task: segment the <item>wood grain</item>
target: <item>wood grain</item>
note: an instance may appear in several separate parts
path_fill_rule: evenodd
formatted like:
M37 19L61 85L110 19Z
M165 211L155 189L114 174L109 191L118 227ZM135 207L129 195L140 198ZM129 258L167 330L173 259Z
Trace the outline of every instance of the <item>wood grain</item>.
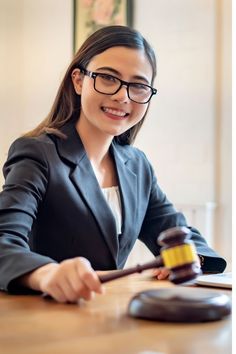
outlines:
M148 352L167 354L196 354L200 353L215 354L231 354L231 316L220 321L196 324L179 324L156 322L135 319L128 316L126 312L131 297L139 291L161 287L169 287L176 286L168 282L152 280L148 275L134 275L105 284L106 291L105 295L97 295L95 299L89 302L82 301L77 304L60 304L50 300L46 300L39 296L16 296L0 293L0 354L85 354L89 353L100 354L141 354ZM231 295L231 290L218 290Z

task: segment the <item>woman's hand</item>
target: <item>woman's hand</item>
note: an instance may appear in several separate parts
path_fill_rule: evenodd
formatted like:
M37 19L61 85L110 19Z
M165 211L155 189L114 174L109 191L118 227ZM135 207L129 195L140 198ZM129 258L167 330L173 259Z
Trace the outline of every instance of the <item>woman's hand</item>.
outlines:
M51 263L41 267L23 277L21 282L25 285L35 290L39 290L49 295L57 301L61 303L69 302L73 303L77 302L81 298L87 300L91 300L96 292L97 293L102 294L104 290L99 280L97 273L93 270L89 261L82 257L76 257L78 258L68 259L58 264L56 263Z
M153 272L154 277L155 277L159 280L164 280L168 279L170 274L170 270L169 269L164 267L159 267L161 268L154 269ZM198 256L196 260L196 263L199 268L201 268L201 260L199 256Z
M153 275L159 280L167 280L170 274L170 270L169 269L164 267L161 267L153 270Z

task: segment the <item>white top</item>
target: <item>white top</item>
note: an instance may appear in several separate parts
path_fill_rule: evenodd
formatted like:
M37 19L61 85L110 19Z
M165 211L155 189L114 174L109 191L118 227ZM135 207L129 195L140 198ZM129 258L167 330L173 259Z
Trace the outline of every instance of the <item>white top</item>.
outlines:
M117 233L118 235L121 234L122 217L121 206L120 194L118 186L112 186L114 187L102 188L102 191L107 202L114 216L116 223Z

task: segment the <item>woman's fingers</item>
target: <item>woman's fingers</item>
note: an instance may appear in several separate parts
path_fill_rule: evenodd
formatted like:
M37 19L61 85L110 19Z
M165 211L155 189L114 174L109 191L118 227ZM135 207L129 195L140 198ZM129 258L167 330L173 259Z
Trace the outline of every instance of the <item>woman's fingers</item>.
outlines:
M155 277L159 280L163 280L168 279L168 278L170 274L170 273L169 269L162 267L156 269L155 268L153 272Z
M78 268L79 277L82 281L85 286L92 291L101 294L104 292L104 289L101 283L97 274L92 268L90 263L87 259L80 257L80 259L78 264Z
M76 302L80 298L87 300L91 300L94 296L94 292L99 293L103 293L103 289L98 277L96 273L92 268L90 263L87 259L80 257L73 259L64 262L65 272L65 287L64 289L66 296L70 302Z
M94 292L99 293L103 293L103 288L101 284L97 274L92 268L90 263L87 259L80 257L75 258L67 260L62 262L55 267L49 267L48 271L43 278L42 283L41 290L51 296L59 302L77 302L81 298L86 300L90 300L94 297Z
M48 294L54 299L58 302L63 303L69 302L68 301L68 300L63 289L60 286L56 285L52 287L47 293Z
M164 267L159 267L161 268L154 269L153 272L154 276L159 280L163 280L168 279L170 274L170 270L169 269ZM200 269L201 267L200 261L201 263L200 257L198 257L196 261L196 262Z

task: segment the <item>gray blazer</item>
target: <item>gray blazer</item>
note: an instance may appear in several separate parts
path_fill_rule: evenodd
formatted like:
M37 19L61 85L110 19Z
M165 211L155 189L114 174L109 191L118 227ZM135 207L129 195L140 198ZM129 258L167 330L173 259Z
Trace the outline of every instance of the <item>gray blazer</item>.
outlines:
M70 121L60 130L68 136L66 140L53 135L47 134L34 138L23 137L16 140L10 148L8 158L3 170L6 181L3 190L0 195L0 288L4 290L17 291L14 279L24 274L50 262L59 262L65 259L81 256L87 257L95 270L105 270L122 268L137 238L144 242L155 256L159 254L160 248L157 242L157 237L163 230L176 226L186 226L186 221L183 215L175 210L158 185L153 169L144 154L132 146L122 146L112 142L110 150L115 162L119 183L122 207L122 233L118 236L116 232L116 224L112 213L104 198L80 138L75 128L75 121ZM192 229L192 238L197 248L197 253L205 256L204 271L219 272L225 270L226 262L213 251L196 229Z

